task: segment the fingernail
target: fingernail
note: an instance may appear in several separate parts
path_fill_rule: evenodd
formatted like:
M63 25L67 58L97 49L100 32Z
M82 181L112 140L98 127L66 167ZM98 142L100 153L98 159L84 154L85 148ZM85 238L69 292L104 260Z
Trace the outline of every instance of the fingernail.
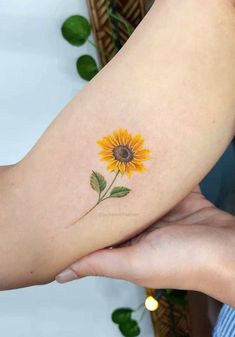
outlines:
M66 269L55 277L55 280L60 283L65 283L79 278L76 273L72 270L70 269Z

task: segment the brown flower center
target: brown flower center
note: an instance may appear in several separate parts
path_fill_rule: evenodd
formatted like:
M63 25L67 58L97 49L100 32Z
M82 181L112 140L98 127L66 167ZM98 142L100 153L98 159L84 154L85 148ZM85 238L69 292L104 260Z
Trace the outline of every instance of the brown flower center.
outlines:
M133 159L134 155L132 151L129 147L123 145L119 145L113 149L113 154L116 160L122 162L129 162Z

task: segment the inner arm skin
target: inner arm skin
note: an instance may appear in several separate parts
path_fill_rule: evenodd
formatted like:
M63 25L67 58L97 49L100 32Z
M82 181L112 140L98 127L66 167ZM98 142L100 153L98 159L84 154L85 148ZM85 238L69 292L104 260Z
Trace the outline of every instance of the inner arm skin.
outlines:
M84 255L127 239L143 230L183 199L208 172L219 158L233 137L235 124L235 10L229 1L171 0L158 0L123 48L105 68L69 103L52 123L29 153L17 164L0 170L0 208L0 290L50 282L63 269ZM100 172L110 182L114 175L106 170L106 163L99 161L97 140L119 128L125 128L133 134L141 134L145 140L145 146L151 150L152 159L146 162L147 173L134 173L131 178L119 177L116 185L128 186L132 191L124 198L106 200L83 219L68 227L97 202L97 195L88 184L92 170Z

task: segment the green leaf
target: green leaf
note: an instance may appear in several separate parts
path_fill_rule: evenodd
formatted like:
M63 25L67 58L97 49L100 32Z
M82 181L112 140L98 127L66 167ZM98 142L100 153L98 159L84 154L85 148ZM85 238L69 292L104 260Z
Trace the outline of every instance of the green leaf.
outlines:
M92 56L88 55L84 55L80 57L79 57L77 61L77 70L80 76L84 79L88 81L90 81L99 71L98 67L95 60Z
M110 197L120 198L125 196L128 195L131 190L128 188L121 186L117 186L119 187L114 187L111 192L110 195Z
M129 36L131 36L131 35L134 31L134 27L130 25L130 23L126 20L122 16L114 14L112 10L109 10L108 13L110 17L116 20L116 21L121 23L124 24L125 27Z
M92 188L93 189L97 192L100 193L104 190L107 184L105 179L100 173L93 171L92 172L90 179L90 184Z
M139 336L141 331L137 321L133 320L130 320L120 324L119 327L120 330L123 335L123 336L128 337L134 337Z
M127 321L131 320L131 315L133 311L133 309L129 308L118 308L120 309L116 309L112 314L112 321L117 324L123 323Z
M176 297L171 295L172 296L168 297L168 301L173 304L181 306L184 308L187 306L187 300L185 299Z
M185 308L187 306L188 302L186 297L187 293L187 291L181 290L172 290L169 292L168 290L168 293L166 295L167 300L171 303L174 304L181 306Z
M61 31L64 38L71 44L76 46L80 46L84 44L87 40L91 32L91 27L88 21L85 17L79 15L75 15L70 17L62 24Z

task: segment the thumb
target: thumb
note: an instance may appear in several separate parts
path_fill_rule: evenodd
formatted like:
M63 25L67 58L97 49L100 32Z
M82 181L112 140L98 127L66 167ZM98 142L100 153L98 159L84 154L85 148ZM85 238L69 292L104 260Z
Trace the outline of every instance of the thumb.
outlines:
M133 267L135 263L136 259L135 249L133 245L128 247L111 249L103 249L96 252L90 254L80 259L58 275L55 277L56 281L60 283L64 283L87 276L103 276L120 279L131 281L135 276L136 272L136 268Z

